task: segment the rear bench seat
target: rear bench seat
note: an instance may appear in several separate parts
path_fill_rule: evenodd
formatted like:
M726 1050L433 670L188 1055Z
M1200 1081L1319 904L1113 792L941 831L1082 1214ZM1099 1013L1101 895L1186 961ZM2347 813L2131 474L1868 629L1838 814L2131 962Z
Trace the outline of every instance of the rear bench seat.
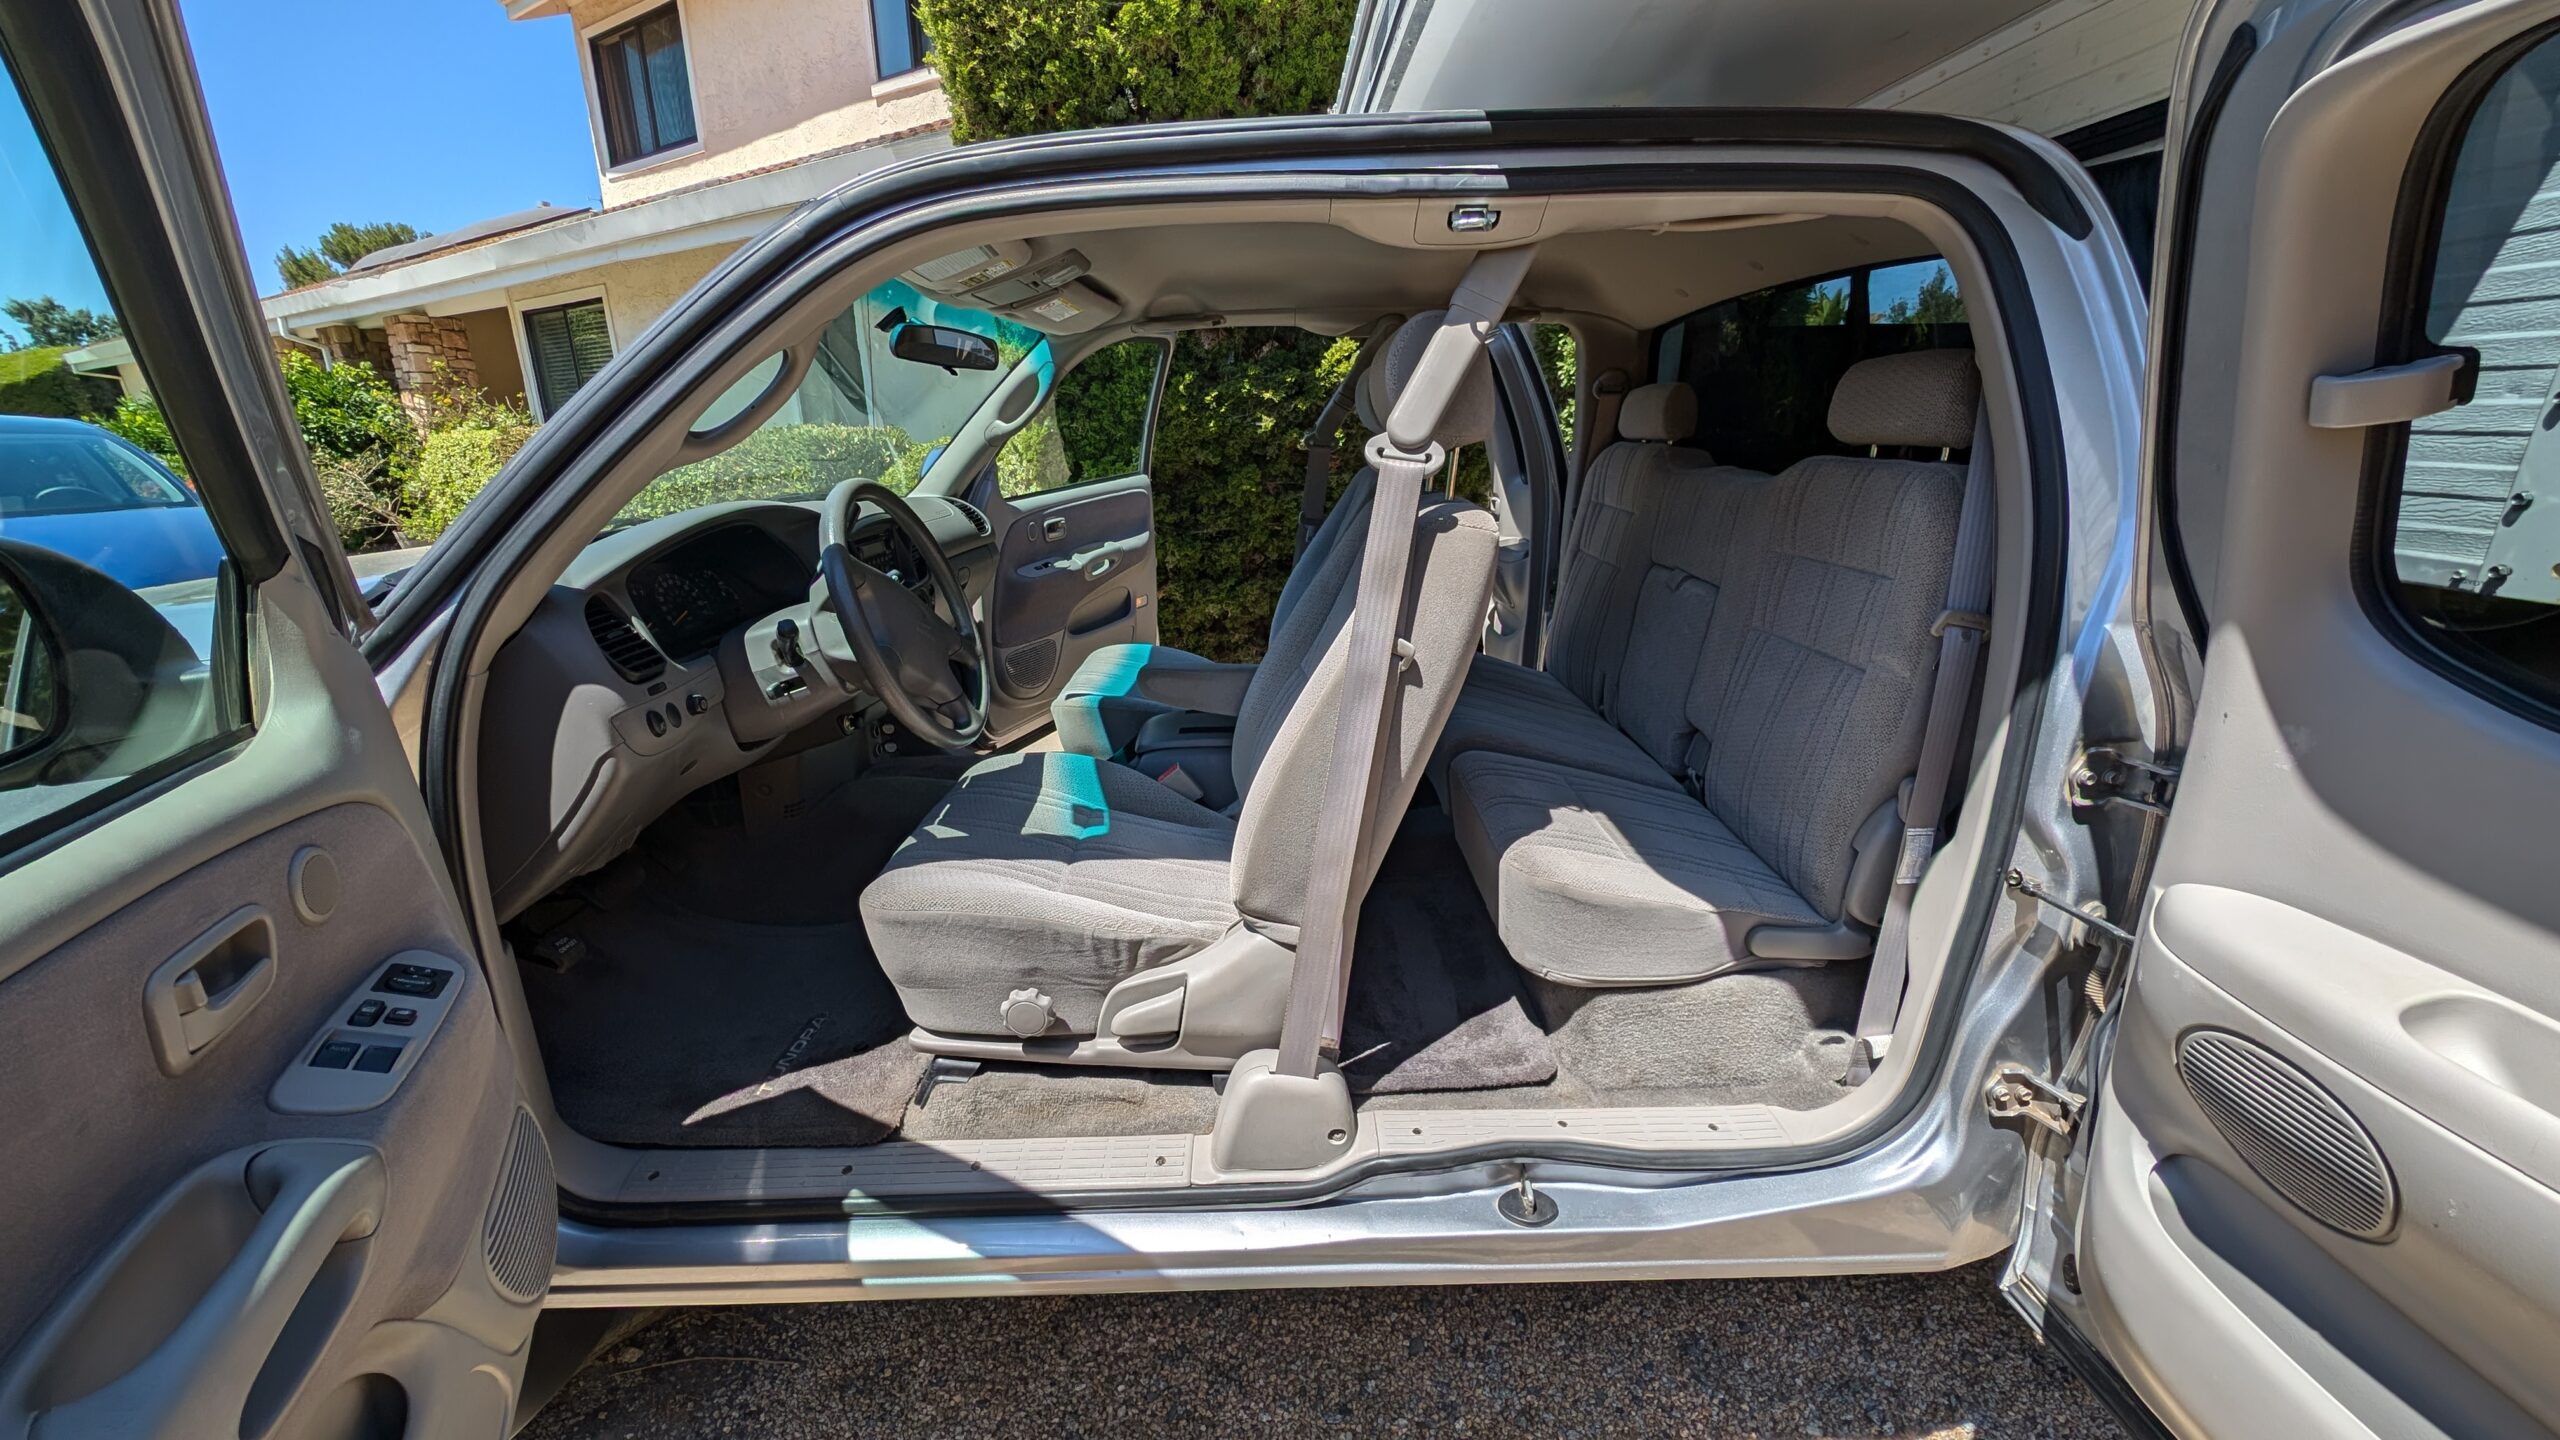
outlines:
M1434 771L1468 864L1516 962L1565 985L1628 986L1689 982L1749 963L1806 963L1868 954L1901 828L1893 802L1917 760L1964 476L1963 465L1937 459L1812 456L1773 478L1722 467L1671 445L1686 425L1653 425L1599 457L1572 543L1547 674L1479 659L1437 753ZM1828 413L1831 433L1844 444L1950 452L1970 444L1979 391L1971 351L1937 350L1866 360L1842 377Z

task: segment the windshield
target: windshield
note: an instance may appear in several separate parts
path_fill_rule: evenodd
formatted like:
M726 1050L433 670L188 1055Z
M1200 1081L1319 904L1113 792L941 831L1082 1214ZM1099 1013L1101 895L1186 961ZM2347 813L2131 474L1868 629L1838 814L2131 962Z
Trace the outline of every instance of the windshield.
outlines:
M872 478L903 494L914 488L971 413L1026 359L1046 371L1052 364L1049 343L1039 332L998 316L933 298L902 281L891 281L868 293L825 327L815 360L792 396L753 432L719 455L670 470L646 486L616 517L611 529L728 500L816 500L845 478ZM999 362L993 370L950 369L893 355L890 332L901 320L958 329L994 342Z
M190 494L159 467L102 430L49 428L32 433L0 433L0 517L16 515L73 514L186 506L194 503Z

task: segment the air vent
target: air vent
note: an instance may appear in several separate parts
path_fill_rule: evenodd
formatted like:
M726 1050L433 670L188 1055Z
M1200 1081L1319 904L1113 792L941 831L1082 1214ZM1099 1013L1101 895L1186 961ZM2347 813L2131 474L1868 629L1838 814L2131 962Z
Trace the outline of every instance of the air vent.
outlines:
M584 616L592 637L619 674L636 684L658 679L665 669L665 658L611 602L600 595L587 601Z
M2369 1134L2343 1105L2306 1073L2261 1045L2225 1031L2199 1028L2180 1039L2176 1063L2184 1085L2211 1122L2265 1183L2319 1222L2359 1239L2380 1240L2388 1236L2396 1220L2396 1187L2388 1165Z
M991 525L986 515L969 502L956 498L948 498L948 503L963 514L968 519L979 536L988 537L992 535Z
M547 1290L557 1253L556 1188L553 1165L538 1125L529 1112L519 1107L499 1179L484 1219L484 1259L497 1290L520 1305L533 1302Z

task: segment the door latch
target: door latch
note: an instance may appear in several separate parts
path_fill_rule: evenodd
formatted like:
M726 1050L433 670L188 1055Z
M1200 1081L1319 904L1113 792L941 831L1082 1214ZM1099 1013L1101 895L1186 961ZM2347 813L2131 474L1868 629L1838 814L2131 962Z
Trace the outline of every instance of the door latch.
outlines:
M2042 1127L2061 1137L2073 1134L2086 1097L2060 1088L2016 1064L2003 1064L1995 1073L1985 1090L1985 1102L1993 1119L2021 1119Z
M2134 758L2115 746L2094 746L2084 751L2073 766L2067 784L2069 802L2077 809L2118 805L2165 817L2181 771L2174 765Z

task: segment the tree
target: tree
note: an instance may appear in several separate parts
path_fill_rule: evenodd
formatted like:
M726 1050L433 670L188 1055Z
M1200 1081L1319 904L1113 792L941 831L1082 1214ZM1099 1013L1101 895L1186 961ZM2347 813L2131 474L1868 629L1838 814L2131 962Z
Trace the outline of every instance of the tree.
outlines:
M345 271L370 252L420 239L422 232L403 222L380 222L358 225L338 221L322 235L313 249L306 250L287 245L279 250L274 263L285 286L298 287L321 282Z
M1918 288L1912 298L1896 300L1880 318L1888 323L1922 325L1967 323L1964 306L1947 267L1940 265Z
M112 313L102 315L90 310L69 308L49 294L32 299L12 299L0 304L0 311L26 331L30 347L65 347L78 346L121 335L120 322Z

